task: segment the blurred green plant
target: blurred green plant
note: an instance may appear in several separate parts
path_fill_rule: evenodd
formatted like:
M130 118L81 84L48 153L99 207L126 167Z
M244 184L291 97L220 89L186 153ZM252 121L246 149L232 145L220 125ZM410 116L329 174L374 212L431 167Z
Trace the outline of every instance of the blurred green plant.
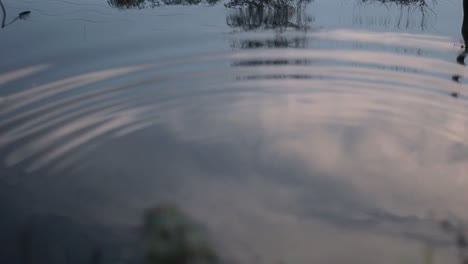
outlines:
M457 221L443 220L440 224L443 231L452 236L456 247L458 252L458 256L461 264L468 264L468 238L465 229L464 225L461 221Z
M184 214L174 206L164 205L147 210L144 215L142 233L144 245L144 258L146 264L212 264L219 263L218 257L214 249L209 240L206 230L198 223L194 221Z

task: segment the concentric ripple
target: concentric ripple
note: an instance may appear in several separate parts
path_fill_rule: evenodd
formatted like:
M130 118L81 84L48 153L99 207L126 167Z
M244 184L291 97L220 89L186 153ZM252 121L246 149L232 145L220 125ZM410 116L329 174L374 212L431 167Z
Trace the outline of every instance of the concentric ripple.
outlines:
M4 161L7 166L15 166L21 164L30 171L58 165L66 157L75 153L77 149L116 137L124 136L166 120L168 109L185 103L201 101L203 97L215 98L221 94L249 98L249 94L272 95L281 98L295 98L291 104L302 110L294 110L296 115L306 115L308 122L328 122L365 124L365 119L376 118L401 123L401 127L415 126L446 137L455 142L463 144L467 141L467 126L466 85L463 79L467 74L467 69L455 63L436 58L369 50L319 49L255 49L222 54L165 60L147 64L108 69L72 76L6 95L1 100L0 143L1 149L10 149ZM343 31L329 32L319 32L307 34L308 39L332 39L336 41L355 41L391 45L400 43L413 48L427 48L438 51L454 50L446 39L417 35ZM38 74L46 74L55 67L48 65L39 65L0 74L0 84L5 85L26 78L33 78ZM138 81L132 80L131 75L138 75ZM118 84L112 80L118 77ZM280 104L280 109L287 106Z
M427 212L444 211L466 219L467 192L468 137L467 69L456 61L460 48L454 40L438 36L346 30L321 30L309 28L305 31L287 30L282 32L234 33L225 38L232 51L166 58L87 71L79 64L69 72L80 72L40 83L41 76L51 76L61 67L52 63L40 64L0 73L0 87L7 87L0 100L0 156L6 170L18 169L27 173L41 175L79 175L99 178L102 171L110 175L103 184L93 178L89 183L103 193L111 192L115 203L130 207L150 202L167 193L185 199L183 204L228 241L229 250L240 263L252 263L258 254L265 258L254 263L276 263L280 257L296 259L300 263L327 258L335 264L332 250L336 244L350 247L350 252L342 249L338 264L351 255L353 250L383 249L398 252L406 245L380 240L382 234L393 239L405 239L444 248L449 244L448 239L435 230L437 222ZM283 243L295 245L294 250L276 251ZM363 229L373 234L356 244ZM314 256L306 246L311 242L319 249ZM377 256L365 257L362 263L375 263ZM168 187L176 178L177 192ZM89 167L100 173L88 173ZM71 183L86 180L72 178ZM341 236L341 229L351 231Z

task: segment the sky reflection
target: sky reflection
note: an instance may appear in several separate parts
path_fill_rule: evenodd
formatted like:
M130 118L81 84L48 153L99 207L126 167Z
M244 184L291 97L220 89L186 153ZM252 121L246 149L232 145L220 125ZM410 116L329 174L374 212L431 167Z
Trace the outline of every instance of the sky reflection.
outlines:
M98 245L109 245L104 252L127 252L120 242L134 239L135 224L144 209L160 202L172 202L207 225L224 256L235 263L416 263L433 251L433 263L458 263L452 237L440 228L440 220L467 219L468 136L467 69L464 64L465 49L459 42L465 35L465 26L454 5L429 4L438 18L426 13L424 27L420 26L422 11L413 1L400 5L377 2L316 0L282 9L237 7L231 8L205 1L104 1L100 4L87 0L79 3L7 3L8 12L39 9L31 22L13 24L3 29L0 50L8 55L0 66L0 205L8 217L0 221L0 230L8 234L0 243L9 251L0 257L0 262L10 263L18 257L16 246L9 245L31 218L35 241L46 241L34 253L52 245L67 249L77 240L84 252L70 251L76 262L85 262ZM407 12L407 8L416 11L408 27L399 27L387 21ZM379 23L354 23L357 19L375 21ZM38 253L39 258L47 263L47 255ZM50 17L39 13L47 7ZM62 232L67 243L60 244ZM95 235L83 236L96 229Z

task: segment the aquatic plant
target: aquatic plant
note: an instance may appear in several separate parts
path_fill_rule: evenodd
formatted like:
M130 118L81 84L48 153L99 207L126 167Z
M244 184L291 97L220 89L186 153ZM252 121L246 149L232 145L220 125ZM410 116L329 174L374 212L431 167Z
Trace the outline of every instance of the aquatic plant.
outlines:
M144 258L146 264L213 264L218 263L218 258L213 247L210 243L207 233L201 225L195 222L175 207L168 205L163 205L147 210L144 215L142 233L144 245Z
M463 264L467 264L468 262L468 237L465 231L465 229L464 224L459 221L457 222L447 220L443 220L440 224L443 231L452 236L455 245L458 251L458 255L460 263Z

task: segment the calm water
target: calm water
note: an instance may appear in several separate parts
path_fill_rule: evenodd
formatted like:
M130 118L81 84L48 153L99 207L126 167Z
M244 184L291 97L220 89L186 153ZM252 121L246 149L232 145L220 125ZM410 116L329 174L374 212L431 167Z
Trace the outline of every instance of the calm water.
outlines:
M463 252L455 246L453 236L442 231L439 222L445 218L461 224L468 219L468 106L467 68L463 65L462 0L429 1L422 7L417 0L405 4L352 0L315 0L290 9L225 8L226 2L168 2L157 7L128 8L117 1L95 0L3 0L6 16L4 28L0 29L0 220L0 263L86 263L95 247L103 249L106 263L113 263L126 257L125 245L144 208L163 202L175 203L206 225L228 263L360 263L459 263ZM29 262L23 251L25 228L31 238L28 244L33 262Z

